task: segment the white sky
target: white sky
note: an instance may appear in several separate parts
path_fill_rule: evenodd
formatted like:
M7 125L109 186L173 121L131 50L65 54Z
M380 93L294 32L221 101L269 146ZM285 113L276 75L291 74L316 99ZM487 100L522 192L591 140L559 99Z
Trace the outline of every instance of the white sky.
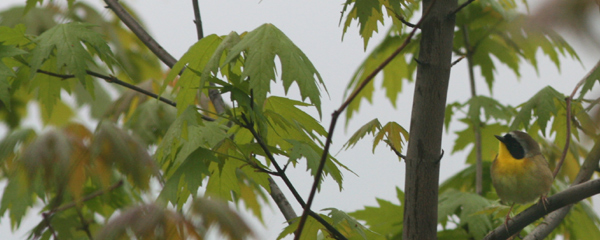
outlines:
M200 6L205 35L214 34L225 35L232 31L250 31L264 23L271 23L283 31L309 58L320 72L329 90L330 98L322 98L323 119L322 124L327 130L331 114L342 103L343 92L352 74L370 50L364 53L362 40L357 32L356 21L352 25L341 42L342 28L338 24L344 0L332 1L309 0L297 1L263 0L259 1L236 0L201 1ZM371 153L372 139L368 137L352 149L340 152L336 157L359 176L344 171L344 190L340 192L335 182L327 178L312 207L316 211L325 208L332 207L349 212L362 208L366 205L376 206L375 197L397 203L395 187L404 188L404 163L398 161L396 156L383 145L376 149L375 154ZM531 66L521 65L522 76L520 82L508 68L499 65L494 91L495 95L502 103L514 106L531 97L533 93L548 85L565 94L570 93L575 85L598 60L599 49L587 49L575 40L574 44L585 66L565 58L560 73L547 58L539 57L539 75ZM178 59L197 39L193 19L192 0L127 0L148 27L151 33L162 46ZM359 113L353 118L345 132L342 118L335 132L332 153L337 153L343 144L356 129L374 118L379 118L380 122L396 121L409 130L413 84L406 84L397 101L398 109L393 108L381 90L376 92L373 106L364 101ZM450 155L455 137L452 132L463 129L465 125L455 122L451 124L450 135L444 135L443 148L446 152L441 164L441 182L465 167L465 159L467 151ZM448 102L464 101L470 97L466 60L452 68ZM264 210L265 229L260 223L253 223L260 239L275 239L284 226L284 219L275 205ZM3 217L0 222L0 235L7 239L22 239L31 226L41 220L36 212L31 212L19 231L11 234L8 217ZM296 169L288 169L287 173L301 195L306 199L313 179L305 170L304 164ZM300 215L301 209L282 182L275 178L293 206ZM477 77L477 93L483 95L490 95L482 77ZM22 3L26 0L1 0L0 10L17 3ZM376 34L370 42L369 50L382 39L382 34ZM283 94L282 87L274 86L275 94ZM99 7L104 5L101 0L90 1ZM297 89L291 88L292 96L297 96ZM376 80L376 89L380 89L381 82ZM380 32L386 33L386 27L380 27ZM108 14L109 9L103 9L104 14ZM0 136L4 135L0 128Z

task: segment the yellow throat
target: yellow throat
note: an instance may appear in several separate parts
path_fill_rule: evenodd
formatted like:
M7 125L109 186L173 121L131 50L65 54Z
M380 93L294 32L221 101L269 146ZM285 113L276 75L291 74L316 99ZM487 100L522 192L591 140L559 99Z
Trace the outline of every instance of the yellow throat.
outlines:
M516 159L512 156L504 143L500 142L499 145L499 152L497 156L497 162L495 171L502 173L520 173L525 172L530 164L533 162L526 157L522 159Z

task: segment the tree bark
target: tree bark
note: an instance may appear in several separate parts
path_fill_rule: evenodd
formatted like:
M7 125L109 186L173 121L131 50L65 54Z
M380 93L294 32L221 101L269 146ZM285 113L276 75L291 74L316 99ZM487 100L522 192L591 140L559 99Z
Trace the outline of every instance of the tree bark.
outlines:
M414 95L408 149L406 163L404 215L403 234L403 239L437 239L437 216L439 173L439 163L441 159L441 143L447 92L450 73L455 21L455 17L452 13L457 7L457 0L445 0L441 1L429 0L423 0L423 14L433 4L421 27L422 34L418 62L417 75Z

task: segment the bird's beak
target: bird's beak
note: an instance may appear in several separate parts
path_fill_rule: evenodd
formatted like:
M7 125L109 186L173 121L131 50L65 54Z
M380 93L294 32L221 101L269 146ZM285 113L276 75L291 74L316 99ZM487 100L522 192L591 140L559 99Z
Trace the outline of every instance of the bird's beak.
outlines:
M504 142L504 137L503 136L495 135L494 135L499 141Z

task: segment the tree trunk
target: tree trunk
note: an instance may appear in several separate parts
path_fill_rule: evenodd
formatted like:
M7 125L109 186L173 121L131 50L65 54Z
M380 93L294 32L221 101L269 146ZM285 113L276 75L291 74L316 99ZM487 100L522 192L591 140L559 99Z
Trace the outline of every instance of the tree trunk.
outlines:
M455 20L454 14L450 14L457 8L457 0L423 0L423 15L428 10L430 5L434 3L429 13L424 20L421 28L422 34L413 104L408 149L406 163L406 172L403 235L403 239L437 239L437 218L439 167L439 163L441 156L441 142L448 84L450 72Z

